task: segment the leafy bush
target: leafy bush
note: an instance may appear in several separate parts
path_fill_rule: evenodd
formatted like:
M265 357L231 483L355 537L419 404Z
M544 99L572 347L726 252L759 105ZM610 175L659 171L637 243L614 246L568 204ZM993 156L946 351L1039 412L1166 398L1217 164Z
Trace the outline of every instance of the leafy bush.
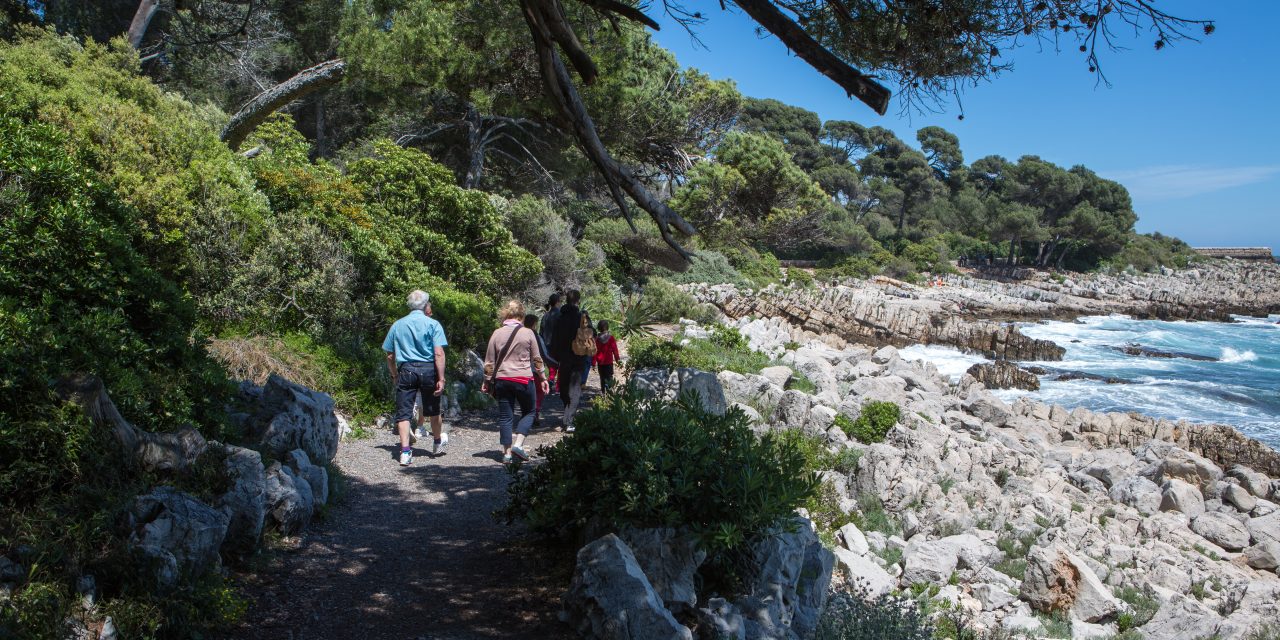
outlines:
M861 254L845 257L836 261L823 260L820 264L820 268L815 271L815 276L822 278L859 278L864 279L881 273L886 265L894 260L894 255L881 249L869 254Z
M223 373L200 346L204 338L193 330L196 314L192 299L157 266L149 229L137 223L139 211L120 200L93 170L85 154L67 152L65 133L50 125L0 116L0 239L0 394L0 505L0 550L28 549L16 558L30 569L26 578L0 607L0 636L62 638L62 622L78 601L73 595L76 577L86 573L95 575L104 607L148 612L135 627L122 620L121 631L135 638L162 628L167 633L205 629L221 615L197 588L184 589L159 601L120 536L116 524L133 497L157 480L132 473L115 439L76 407L61 402L49 391L65 376L82 372L100 377L124 416L141 428L161 432L185 423L196 424L208 437L225 438L221 405L230 390Z
M682 272L677 272L661 269L662 277L676 284L693 284L697 283L716 284L730 284L741 287L751 286L748 280L732 265L724 254L714 251L700 251L695 253L688 269Z
M611 396L577 415L575 434L541 450L547 461L513 478L505 516L523 519L536 531L548 534L566 534L572 538L630 527L684 527L696 535L710 556L702 572L704 579L717 584L732 578L732 566L748 545L788 519L819 488L816 476L805 471L805 457L795 446L771 434L755 436L744 413L733 409L721 417L703 411L695 400L685 395L675 403L642 398L635 390Z
M844 421L838 423L848 436L866 444L882 442L890 429L896 424L900 417L900 408L894 402L880 401L871 401L863 405L859 417L850 423L846 417Z
M710 338L711 343L717 346L725 349L739 351L748 349L748 341L737 328L721 324L717 324L712 326Z
M899 255L912 263L915 271L926 272L937 274L954 272L954 270L949 261L949 248L946 243L936 239L926 242L905 244Z
M661 278L653 278L645 285L642 295L644 304L650 309L657 320L664 322L676 322L682 318L694 318L700 314L697 308L697 301L688 293L678 288L669 281Z
M724 254L732 266L756 288L760 288L782 281L782 273L780 263L774 255L768 252L758 252L747 248L736 247L723 249Z
M813 287L815 283L814 277L808 270L800 268L789 268L786 272L786 283L790 286L808 289Z
M636 340L628 344L629 355L627 365L630 371L652 368L666 369L668 370L693 366L692 355L688 353L678 344L664 338L655 337Z
M1128 610L1121 613L1117 618L1117 624L1119 631L1124 632L1144 625L1152 619L1159 608L1159 603L1151 594L1144 590L1132 587L1122 587L1115 590L1115 596L1128 605Z
M832 595L815 635L815 640L933 640L933 629L915 600L888 592L872 598L863 584L837 592Z

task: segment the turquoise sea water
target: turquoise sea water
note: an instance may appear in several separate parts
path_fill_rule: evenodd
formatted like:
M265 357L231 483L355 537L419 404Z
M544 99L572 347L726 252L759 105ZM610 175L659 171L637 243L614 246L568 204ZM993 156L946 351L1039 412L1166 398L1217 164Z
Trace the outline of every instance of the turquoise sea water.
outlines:
M1267 318L1239 318L1233 323L1141 321L1122 316L1089 317L1073 322L1050 322L1019 325L1024 335L1054 341L1066 349L1063 361L1028 363L1051 371L1041 379L1041 390L1034 392L1011 390L997 392L1008 402L1021 395L1070 408L1080 406L1099 411L1136 411L1152 416L1231 425L1280 451L1280 332L1279 315ZM903 357L933 361L943 373L956 377L981 358L940 347L916 347L903 350ZM1213 360L1198 360L1182 357L1166 358L1129 355L1116 349L1128 345L1140 345L1149 349L1208 357ZM1085 373L1124 380L1129 384L1110 384L1097 380L1053 380L1062 371Z

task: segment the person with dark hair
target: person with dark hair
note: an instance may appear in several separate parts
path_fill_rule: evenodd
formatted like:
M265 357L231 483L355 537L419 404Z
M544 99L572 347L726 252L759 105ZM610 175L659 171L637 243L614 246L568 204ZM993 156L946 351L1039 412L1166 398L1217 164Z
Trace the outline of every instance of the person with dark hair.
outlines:
M544 344L548 345L552 342L554 330L560 314L562 297L560 293L553 293L550 297L542 319L540 328L538 332ZM552 391L558 393L558 363L549 365L549 378Z
M538 329L538 317L532 313L524 316L523 325L534 332L543 362L548 371L544 380L549 380L558 366L558 361L551 357L544 340ZM544 398L548 393L539 385L536 389L536 398L535 417L533 423L534 428L540 426L540 414Z
M592 354L580 354L575 352L574 344L580 329L586 327L588 331L592 330L589 315L579 307L580 294L578 290L570 289L565 294L565 303L560 309L552 335L550 350L552 357L559 361L558 377L559 395L565 406L563 421L564 431L573 432L573 417L579 405L583 386L589 373Z
M594 363L597 369L601 384L602 391L608 394L615 382L614 375L614 364L622 362L617 341L615 337L609 333L609 322L605 320L598 321L596 342L597 348L594 358Z

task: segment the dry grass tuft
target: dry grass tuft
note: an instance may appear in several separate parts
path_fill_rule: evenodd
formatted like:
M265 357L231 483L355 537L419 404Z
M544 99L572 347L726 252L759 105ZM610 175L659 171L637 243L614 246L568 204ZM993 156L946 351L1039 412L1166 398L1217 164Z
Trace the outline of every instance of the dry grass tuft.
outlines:
M249 336L225 339L212 339L208 346L208 350L215 360L222 364L232 379L249 380L258 385L262 385L272 373L309 388L319 388L319 383L316 364L310 358L292 351L278 338L263 336Z

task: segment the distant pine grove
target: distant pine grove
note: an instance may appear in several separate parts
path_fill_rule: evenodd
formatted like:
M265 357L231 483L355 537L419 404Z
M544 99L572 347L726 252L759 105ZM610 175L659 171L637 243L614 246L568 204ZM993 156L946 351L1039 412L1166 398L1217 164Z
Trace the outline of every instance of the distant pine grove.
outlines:
M699 311L672 282L706 281L758 286L781 280L778 259L816 259L835 276L948 272L952 260L1080 269L1180 267L1191 257L1185 244L1166 236L1134 234L1136 216L1124 187L1077 166L1067 170L1030 155L1013 162L993 156L966 164L955 135L934 126L920 131L916 148L882 128L832 120L776 101L745 98L732 84L680 66L637 25L595 20L583 44L603 73L582 93L603 144L649 188L695 226L692 266L679 257L648 218L625 221L607 184L548 104L516 2L345 0L177 3L187 8L161 11L135 43L123 39L138 1L0 3L0 514L0 552L27 570L12 595L0 601L0 636L61 638L65 618L79 606L75 586L80 575L95 575L102 611L130 638L198 636L243 614L243 604L219 576L201 577L168 594L140 581L119 518L139 490L175 479L130 473L108 435L52 392L61 377L83 371L100 377L126 419L146 430L165 431L193 423L210 439L237 440L226 414L237 381L268 367L334 395L340 408L361 423L386 410L390 384L378 345L409 289L425 288L449 335L451 365L491 331L497 301L511 297L539 303L554 289L582 288L586 307L598 318L625 316L641 291L655 318L673 320ZM337 54L348 66L343 82L293 100L234 149L219 137L230 115L265 88ZM594 10L576 2L566 7L574 20ZM197 484L183 487L199 497L212 489Z

